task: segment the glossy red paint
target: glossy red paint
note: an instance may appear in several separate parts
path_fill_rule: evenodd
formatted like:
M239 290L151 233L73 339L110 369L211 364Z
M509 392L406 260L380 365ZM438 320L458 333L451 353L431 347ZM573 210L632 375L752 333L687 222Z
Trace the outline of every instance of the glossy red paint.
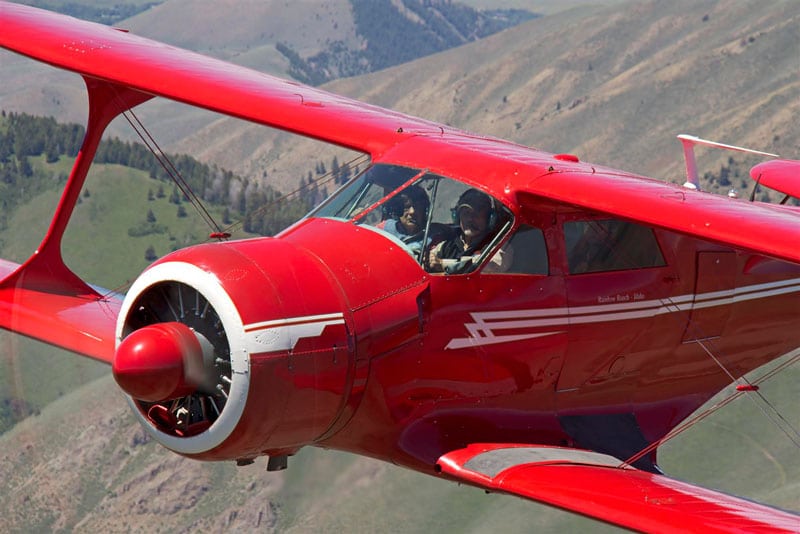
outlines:
M490 490L526 496L563 508L643 532L681 533L686 532L796 532L800 524L798 516L724 494L690 485L667 477L618 466L613 460L594 453L554 448L535 448L509 444L475 444L463 449L454 451L441 458L437 466L441 474Z
M659 439L730 381L799 346L800 228L798 210L718 197L490 138L480 137L265 75L100 26L22 6L0 3L1 46L85 76L91 106L86 140L40 253L21 266L0 260L0 326L109 362L116 360L134 412L157 441L177 452L197 459L247 461L259 455L284 456L310 444L364 454L433 474L438 466L454 478L531 498L635 528L655 528L653 504L680 502L679 510L695 507L690 488L641 471L581 465L510 465L501 480L465 468L470 458L499 446L470 444L496 443L589 448L624 460ZM509 212L509 231L494 248L502 248L525 227L541 231L546 257L544 274L500 274L483 267L460 276L426 272L399 241L366 224L342 218L310 216L273 238L206 244L177 251L155 262L137 279L123 302L100 294L69 271L60 255L60 240L102 131L113 116L153 96L162 96L369 153L373 163L418 169L491 194ZM573 223L597 223L612 218L654 227L655 250L663 258L644 267L582 271L570 264L567 230ZM177 321L186 326L166 336L170 341L196 335L210 343L214 357L203 360L202 381L190 378L183 347L152 357L163 370L155 377L135 360L138 333L153 342L153 326ZM703 504L695 516L724 526L740 519L702 497ZM169 397L195 387L178 411ZM643 469L656 470L655 451L636 464ZM642 486L658 497L653 502L635 492ZM745 515L762 509L737 502ZM619 499L606 494L608 487L619 489ZM124 95L120 107L111 94Z
M756 165L750 170L750 177L761 185L781 192L788 195L795 196L800 195L800 180L797 179L800 174L800 161L794 160L771 160Z
M193 369L200 370L203 365L202 348L194 332L184 324L177 322L151 324L132 332L117 347L112 365L112 369L115 380L125 393L141 401L154 402L164 399L173 399L189 395L197 388L190 379Z
M593 274L538 277L504 275L430 276L430 298L434 304L420 339L406 349L373 357L364 401L351 423L324 444L392 460L426 471L446 451L480 440L558 445L575 441L562 425L564 417L633 413L644 442L656 441L731 380L698 343L684 340L694 303L715 304L707 298L718 298L728 317L715 340L699 335L723 357L726 366L736 377L794 348L797 340L787 338L788 324L800 318L797 299L798 267L783 263L784 276L758 277L742 276L742 269L752 255L735 253L738 273L729 295L713 297L711 291L695 294L696 276L695 257L700 250L714 250L719 247L664 232L659 235L670 264L661 268ZM488 339L469 338L470 325L481 324L485 336L502 335L505 321L540 321L527 331L547 335L527 340L481 344ZM784 279L793 290L771 298L757 297L782 285ZM551 272L567 270L560 257L554 257ZM448 350L454 339L475 344ZM370 440L373 435L393 436L378 443ZM602 304L611 295L615 302Z

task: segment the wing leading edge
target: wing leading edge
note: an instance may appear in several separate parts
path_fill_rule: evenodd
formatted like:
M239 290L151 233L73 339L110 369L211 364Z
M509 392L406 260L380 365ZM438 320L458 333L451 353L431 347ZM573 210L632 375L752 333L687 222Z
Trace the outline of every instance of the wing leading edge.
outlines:
M695 486L666 477L627 467L620 469L618 459L587 451L516 444L473 444L442 456L436 464L440 472L457 480L490 490L516 495L625 527L648 532L797 532L800 528L800 516L739 498Z

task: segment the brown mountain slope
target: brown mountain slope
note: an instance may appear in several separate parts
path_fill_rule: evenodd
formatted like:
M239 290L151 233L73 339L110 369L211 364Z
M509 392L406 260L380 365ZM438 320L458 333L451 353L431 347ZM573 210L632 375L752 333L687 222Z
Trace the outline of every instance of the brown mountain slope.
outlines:
M748 2L728 1L641 2L624 9L596 10L580 9L533 21L472 44L371 75L336 81L328 86L331 90L484 134L506 138L554 152L576 152L582 159L677 181L682 179L682 156L675 134L684 132L779 153L788 157L800 157L800 34L800 10L795 2ZM698 152L700 168L713 169L728 158L729 154L702 150ZM267 164L265 157L256 157L250 161L252 174ZM189 150L195 146L190 136L178 146ZM222 145L212 149L204 142L206 149L222 155L228 151ZM298 167L306 156L301 149L296 151ZM270 136L264 145L275 143Z
M181 47L274 73L285 73L288 62L273 48L276 42L290 43L302 56L312 55L324 49L327 41L340 40L354 47L359 44L348 0L327 0L318 3L298 2L286 2L282 0L169 0L126 21L124 26L132 32Z
M290 460L288 471L267 474L263 460L239 469L231 463L202 463L178 457L147 439L109 375L60 398L37 416L27 419L0 437L0 508L6 531L150 532L225 531L232 529L269 532L377 532L532 532L613 531L612 527L523 500L461 486L368 459L336 452L306 449ZM663 447L662 462L668 471L684 479L796 510L800 469L795 446L747 399L742 399ZM763 385L762 391L797 427L800 421L794 407L800 370L796 367Z
M444 531L486 531L493 527L521 533L532 528L555 529L601 527L598 523L510 497L493 495L397 468L378 461L330 451L306 450L291 460L288 471L267 474L264 461L239 469L231 463L202 463L178 457L147 439L109 375L65 396L38 415L28 419L0 438L0 510L4 519L4 529L11 532L73 530L80 532L145 531L149 532L226 531L232 528L248 531L333 532L343 529L356 532L393 531L401 532Z

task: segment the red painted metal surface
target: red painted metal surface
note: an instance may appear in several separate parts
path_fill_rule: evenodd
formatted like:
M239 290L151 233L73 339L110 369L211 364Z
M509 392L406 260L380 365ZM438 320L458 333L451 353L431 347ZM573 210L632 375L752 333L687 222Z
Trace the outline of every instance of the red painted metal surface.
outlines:
M750 174L752 179L767 187L794 197L800 197L800 161L794 160L771 160L756 165L751 169Z
M121 303L120 299L113 295L100 297L80 295L62 294L3 283L0 286L0 326L95 359L110 363L114 353L114 330Z
M443 474L476 486L525 497L640 531L669 533L698 532L796 532L800 526L800 516L688 484L663 476L615 466L598 455L582 453L578 451L528 447L514 444L475 444L442 456L437 465Z
M184 350L154 358L167 371L153 382L122 343L116 365L133 368L131 385L120 379L140 420L164 446L193 458L217 460L291 454L305 445L319 445L371 456L433 474L437 463L451 476L494 489L515 493L635 528L665 526L667 505L683 514L679 527L717 516L716 528L756 527L763 517L742 519L734 510L762 510L644 472L583 465L524 465L490 478L464 467L472 457L497 447L468 447L485 442L588 447L625 458L659 439L730 381L799 346L800 220L797 209L742 202L693 191L490 138L479 137L244 69L107 28L17 5L0 3L1 46L86 76L91 110L86 141L40 253L20 266L0 259L0 326L109 362L114 359L114 343L148 324L140 311L171 290L179 299L155 324L189 318L221 339L225 404L214 418L182 421L161 401L187 388ZM426 272L401 244L365 224L325 217L309 217L274 238L208 244L180 250L157 261L137 280L123 303L101 295L69 271L60 255L60 240L102 130L112 117L154 94L368 152L374 162L424 169L489 193L508 210L513 223L509 236L526 226L540 229L546 250L546 274L491 274L487 268L456 276ZM662 261L643 268L570 273L565 227L572 222L613 217L652 225ZM763 515L764 523L784 527L786 516L779 513ZM655 468L654 453L643 461L644 468Z
M112 365L114 377L119 386L129 395L140 400L150 402L181 397L191 394L197 386L191 382L191 369L202 369L203 361L202 348L196 336L191 329L182 323L171 322L150 325L134 331L125 338L117 348Z

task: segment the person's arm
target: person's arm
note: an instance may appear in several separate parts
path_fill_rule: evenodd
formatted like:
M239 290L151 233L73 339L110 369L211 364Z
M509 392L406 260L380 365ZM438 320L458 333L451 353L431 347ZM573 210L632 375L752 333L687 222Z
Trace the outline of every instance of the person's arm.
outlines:
M509 244L507 244L496 251L484 268L482 272L487 273L503 273L508 271L511 267L514 257L514 252L513 247Z

